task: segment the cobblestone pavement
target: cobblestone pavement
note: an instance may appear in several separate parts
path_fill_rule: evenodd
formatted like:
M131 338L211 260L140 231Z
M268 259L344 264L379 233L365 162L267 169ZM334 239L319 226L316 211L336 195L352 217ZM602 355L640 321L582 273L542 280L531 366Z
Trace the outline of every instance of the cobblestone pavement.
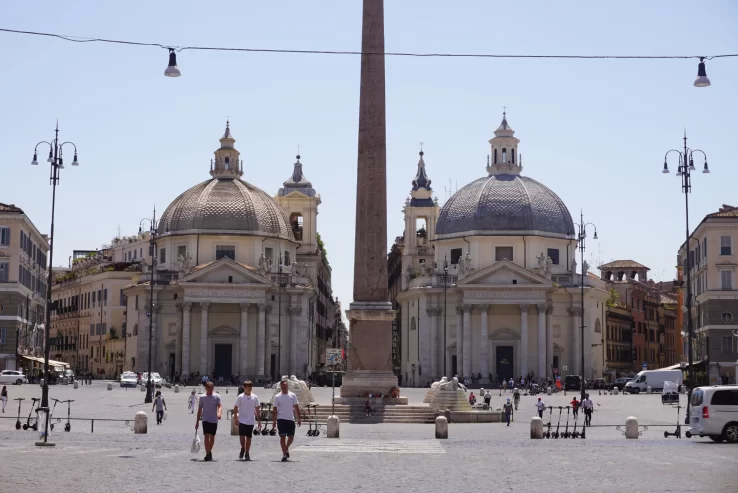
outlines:
M194 417L187 410L188 391L163 390L169 409L167 421L157 427L149 406L143 404L144 393L136 389L107 391L104 383L97 382L90 387L51 386L50 397L74 400L72 416L131 420L129 427L119 422L95 422L95 433L90 433L89 422L72 421L72 433L61 432L63 421L51 435L55 448L34 447L38 433L14 430L18 397L40 396L38 386L9 387L11 401L0 424L0 492L14 493L44 488L62 492L78 492L199 491L253 485L261 489L278 485L296 491L339 488L349 491L423 491L566 492L579 488L621 493L625 491L738 492L738 446L713 443L706 439L663 439L663 431L672 427L651 427L637 440L627 440L614 427L588 428L587 439L529 440L529 420L534 414L535 397L523 397L514 424L449 425L449 440L434 440L432 425L341 425L341 439L305 437L306 425L299 429L289 463L281 464L278 437L254 437L251 463L237 462L238 438L230 435L226 421L221 424L214 451L215 463L199 463L189 451L194 432ZM637 416L641 424L676 424L676 408L661 405L659 395L598 396L596 390L592 395L596 408L593 424L623 425L629 415ZM150 415L148 435L134 435L131 429L133 415L143 409ZM403 389L412 404L421 403L426 389ZM574 395L542 397L549 406L566 405ZM329 405L331 389L313 389L318 404ZM220 389L227 409L233 404L236 394ZM63 417L67 411L58 404L54 416ZM493 400L495 407L505 401L498 393ZM28 416L29 400L25 400L22 414ZM256 389L263 401L268 391Z

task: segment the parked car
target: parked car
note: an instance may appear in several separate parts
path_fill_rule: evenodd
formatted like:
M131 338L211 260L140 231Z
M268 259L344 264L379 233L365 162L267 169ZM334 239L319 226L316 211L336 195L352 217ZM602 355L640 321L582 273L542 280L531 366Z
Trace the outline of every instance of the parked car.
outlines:
M567 375L564 380L564 390L581 390L582 381L580 376L576 375Z
M155 387L161 387L163 383L163 380L159 374L155 372L152 372L151 376L151 380ZM148 373L142 373L141 378L141 383L145 386L148 381Z
M132 372L125 372L121 375L120 382L120 387L137 387L137 375Z
M606 389L608 385L604 378L596 378L593 383L593 388L596 389Z
M626 384L625 388L625 392L637 394L641 392L646 392L649 386L653 392L659 392L664 389L664 384L667 380L681 386L683 379L683 375L681 370L645 370L638 373L634 379Z
M611 385L611 389L618 388L618 390L623 391L627 383L631 381L631 379L629 378L617 378Z
M738 386L732 385L717 386L709 387L699 387L693 390L690 405L690 428L686 435L688 437L696 435L702 437L706 436L716 442L726 441L730 443L738 443Z
M7 384L20 385L24 383L27 383L27 379L24 374L20 371L12 370L3 370L0 374L0 384Z

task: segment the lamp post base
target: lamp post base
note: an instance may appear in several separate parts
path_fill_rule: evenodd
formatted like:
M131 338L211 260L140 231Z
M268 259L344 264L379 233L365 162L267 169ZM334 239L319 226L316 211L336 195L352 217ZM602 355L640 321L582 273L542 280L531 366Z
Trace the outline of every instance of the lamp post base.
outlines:
M35 446L40 447L54 447L56 444L52 442L48 442L38 441L39 442L35 442Z

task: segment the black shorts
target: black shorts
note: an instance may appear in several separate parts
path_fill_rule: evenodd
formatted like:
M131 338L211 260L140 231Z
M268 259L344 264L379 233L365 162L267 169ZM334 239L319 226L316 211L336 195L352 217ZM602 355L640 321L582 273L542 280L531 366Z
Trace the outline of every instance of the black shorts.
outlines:
M253 434L254 425L249 425L241 423L239 423L239 436L243 436L248 438L252 438Z
M217 429L218 424L204 421L202 421L202 424L203 434L210 435L216 435Z
M290 436L290 437L295 435L295 430L296 426L295 421L291 420L283 419L277 419L277 427L279 436Z

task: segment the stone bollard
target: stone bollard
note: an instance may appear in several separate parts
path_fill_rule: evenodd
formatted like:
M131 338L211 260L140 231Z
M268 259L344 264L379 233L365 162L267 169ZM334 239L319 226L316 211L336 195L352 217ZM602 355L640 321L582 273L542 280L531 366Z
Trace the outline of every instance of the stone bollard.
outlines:
M140 386L140 390L143 392L147 391L146 390L145 385L141 384Z
M438 416L435 421L435 439L448 439L448 419L444 416Z
M651 394L652 393L652 389L651 386L647 386L646 392L647 394Z
M636 417L631 416L626 419L626 424L625 435L627 439L638 439L639 436L638 421Z
M231 421L230 434L233 436L239 436L239 422L237 418L233 419L232 417Z
M79 387L79 382L76 380L75 379L73 386L74 389L78 389Z
M112 391L113 389L113 385L112 383L108 383L107 385L107 389L108 391Z
M531 419L530 430L530 439L543 439L543 421L540 417L535 417Z
M682 394L686 394L687 392L686 385L683 385L680 387L681 391Z
M174 386L174 393L179 393L180 391L180 387L178 384Z
M146 412L140 411L136 413L134 420L134 434L147 434L147 420L148 420Z
M486 411L489 410L489 405L486 403L484 403L482 407L482 409Z
M443 414L449 424L451 421L451 411L448 409L446 409Z
M551 396L552 394L552 389L549 385L549 387L547 387L547 396Z
M338 416L332 415L327 418L326 435L327 438L339 438L340 434L339 430L340 426L340 421Z
M613 388L613 395L619 395L619 389L617 386Z

